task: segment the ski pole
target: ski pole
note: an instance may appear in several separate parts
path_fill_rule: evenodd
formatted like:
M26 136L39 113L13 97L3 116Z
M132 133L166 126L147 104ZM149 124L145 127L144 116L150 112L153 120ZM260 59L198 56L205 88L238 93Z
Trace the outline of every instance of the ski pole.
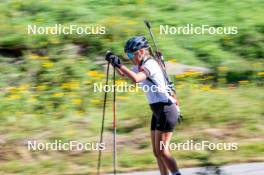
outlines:
M156 54L158 57L159 58L160 58L158 54L157 55L157 51L159 51L158 47L153 34L151 30L151 26L149 22L150 21L144 20L144 22L148 29L151 37L154 44L155 50L156 50Z
M159 49L158 48L157 42L156 41L154 37L154 35L151 29L151 25L149 21L145 20L144 21L144 22L147 27L152 40L155 48L155 52L157 59L158 57L159 62L163 63L162 64L161 66L165 69L165 64L162 56Z
M107 91L105 91L104 98L103 109L103 113L101 129L100 138L100 146L103 141L104 124L105 118L106 100L107 102ZM100 175L101 162L101 158L102 152L100 148L99 151L98 160L97 171L97 175ZM108 62L107 67L106 80L105 84L108 85L109 73L110 62Z
M116 77L116 72L114 64L113 66L113 171L114 175L116 174L117 160L117 154L116 137L116 89L115 85ZM116 56L111 53L113 52L107 51L106 55L106 59L108 62L112 62L110 61L116 57Z
M154 37L154 35L151 29L151 25L149 21L145 20L144 21L144 22L148 29L150 35L154 44L156 57L157 57L157 62L158 62L165 77L168 82L168 85L171 86L172 91L176 94L176 92L173 86L173 84L170 79L166 71L166 68L164 60L162 55L159 49L158 48L157 43Z
M115 80L116 76L115 78L116 70L115 72L115 67L113 67L113 161L114 175L116 175L117 158L116 153L116 148L117 150L116 145L116 95Z

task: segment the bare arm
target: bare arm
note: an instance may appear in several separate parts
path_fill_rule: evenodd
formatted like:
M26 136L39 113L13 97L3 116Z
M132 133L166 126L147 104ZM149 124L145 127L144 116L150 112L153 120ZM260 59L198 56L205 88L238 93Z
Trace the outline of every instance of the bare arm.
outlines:
M133 82L137 83L142 81L146 79L147 77L146 73L143 71L142 71L138 73L136 73L127 68L126 66L122 65L121 65L120 69L124 75L125 75L130 78Z
M115 67L115 68L117 71L119 75L124 76L125 76L125 75L122 70L118 69L120 68Z

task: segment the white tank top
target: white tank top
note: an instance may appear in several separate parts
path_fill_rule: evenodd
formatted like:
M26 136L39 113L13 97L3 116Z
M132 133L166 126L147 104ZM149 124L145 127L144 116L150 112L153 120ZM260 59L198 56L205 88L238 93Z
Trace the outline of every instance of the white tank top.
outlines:
M148 90L149 91L145 91L149 104L151 104L161 102L168 102L169 100L173 103L176 103L176 100L168 93L169 87L167 87L167 84L162 71L158 63L154 59L150 59L146 61L145 62L144 60L142 65L144 70L147 74L150 79L155 83L155 85L150 81L147 79L139 83L140 87ZM135 66L131 68L133 72L137 73L139 72L138 67L139 66ZM153 84L155 87L157 88L153 88ZM146 87L143 86L148 86L148 88ZM153 89L154 89L154 91L150 90Z

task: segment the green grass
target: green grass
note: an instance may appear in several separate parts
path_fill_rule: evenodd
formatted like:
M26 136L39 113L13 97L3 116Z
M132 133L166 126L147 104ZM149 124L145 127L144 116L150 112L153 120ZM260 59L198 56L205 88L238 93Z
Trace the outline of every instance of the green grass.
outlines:
M261 118L263 114L262 104L263 98L261 94L264 88L258 88L250 86L240 87L236 89L218 88L207 91L191 88L190 84L186 83L186 88L178 90L182 105L182 111L184 115L184 123L178 126L172 140L174 142L184 142L187 140L207 140L213 142L238 142L238 150L234 151L172 151L173 155L179 160L181 166L194 166L203 165L203 160L208 160L215 164L221 164L238 162L259 161L263 161L262 156L258 153L263 152L263 147L261 143L263 132L263 122ZM94 172L96 166L97 152L85 152L78 154L71 152L48 151L48 153L40 152L29 152L21 143L30 138L43 141L54 141L54 139L67 140L75 140L83 142L98 142L101 117L101 108L89 111L90 113L84 116L74 116L60 119L46 118L45 123L40 123L38 117L21 116L16 118L16 122L8 122L1 126L1 132L5 131L4 136L8 138L6 145L2 150L5 154L3 154L7 161L1 165L0 172L5 173L14 173L18 172L26 174L30 172L34 173L38 172L58 174L72 172L71 166L77 168L81 172ZM128 98L125 101L120 99L117 103L117 127L118 159L119 171L127 171L152 169L156 167L154 158L151 152L151 148L149 132L151 112L149 108L146 104L145 98L141 93L135 94L127 94ZM107 111L105 140L107 141L107 151L103 151L103 171L111 171L111 133L112 117L109 103ZM18 145L17 149L12 148L11 144ZM136 126L137 120L141 126ZM28 166L23 166L26 161ZM127 124L122 122L127 120Z

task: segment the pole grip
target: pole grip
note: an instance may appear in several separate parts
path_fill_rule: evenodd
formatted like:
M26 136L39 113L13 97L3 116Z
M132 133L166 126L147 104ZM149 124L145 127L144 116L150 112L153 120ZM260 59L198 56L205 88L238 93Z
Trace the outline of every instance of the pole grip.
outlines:
M145 24L150 30L151 26L151 25L149 21L145 20L144 21Z

